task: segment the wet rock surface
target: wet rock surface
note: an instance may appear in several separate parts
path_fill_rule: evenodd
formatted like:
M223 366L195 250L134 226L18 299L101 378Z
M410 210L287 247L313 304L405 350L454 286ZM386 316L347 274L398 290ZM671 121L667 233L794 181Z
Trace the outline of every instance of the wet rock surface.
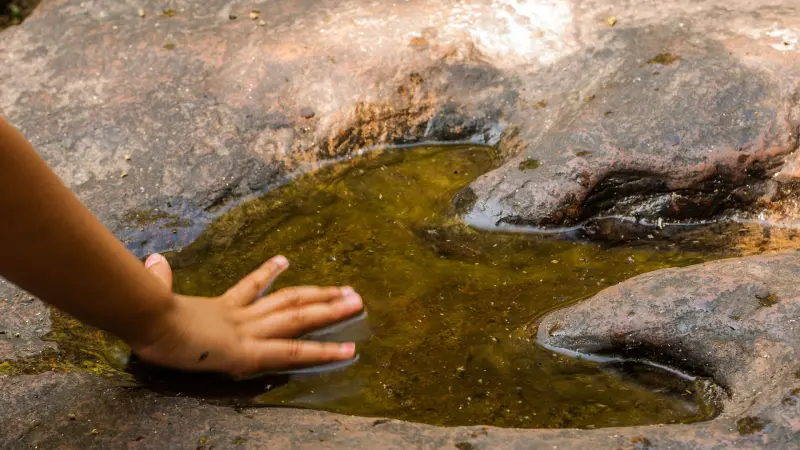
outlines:
M45 0L25 23L0 33L0 88L0 113L19 127L80 198L138 254L177 248L191 241L208 222L236 202L319 165L378 145L463 140L496 144L505 160L460 195L460 207L474 225L563 226L607 216L633 216L648 224L740 215L793 220L797 161L800 14L794 1L511 1L341 2L313 0L258 3L259 20L249 19L252 6L222 1L184 2L131 4L113 1ZM486 428L446 428L298 410L268 409L238 411L182 398L167 398L85 373L0 376L1 447L57 446L224 447L330 447L531 448L576 447L623 448L790 447L798 445L797 352L797 303L790 282L798 269L795 255L779 255L645 275L542 320L540 341L572 349L645 351L707 374L730 391L722 416L710 422L688 425L587 430L521 430ZM20 359L51 346L40 339L50 328L46 307L7 284L0 285L0 360ZM619 296L626 290L649 296L644 304ZM630 321L606 303L635 311ZM541 336L557 322L564 324L551 335ZM663 307L657 314L642 305Z
M800 435L797 421L798 403L795 397L800 386L800 364L797 359L800 345L800 290L794 280L800 268L800 253L791 252L771 255L722 260L679 269L665 269L638 276L603 291L594 297L562 310L547 314L538 325L537 340L544 345L590 354L606 353L658 362L686 370L691 373L713 378L727 392L720 397L724 411L718 420L736 420L742 435L753 431L752 424L758 422L757 431L766 430L768 425L793 437L795 446Z
M739 423L743 426L741 435L736 420L722 419L691 425L616 428L596 430L520 430L489 427L462 427L444 428L392 420L346 416L307 410L272 408L238 410L205 404L189 398L162 397L141 389L125 387L85 374L49 374L0 378L0 398L6 406L3 410L4 431L0 443L7 448L49 447L70 448L132 447L137 448L239 448L410 448L477 449L500 448L518 449L587 448L789 448L797 444L797 435L786 428L760 422L755 418Z

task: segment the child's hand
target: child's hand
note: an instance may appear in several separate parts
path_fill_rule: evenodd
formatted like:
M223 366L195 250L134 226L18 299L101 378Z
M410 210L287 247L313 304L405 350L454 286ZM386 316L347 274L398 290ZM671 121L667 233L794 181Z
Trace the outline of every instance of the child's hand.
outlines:
M139 357L152 363L185 370L222 372L238 376L349 359L355 355L354 343L324 343L294 340L298 335L339 321L353 315L363 308L362 299L350 287L315 287L309 286L288 288L258 299L258 295L278 277L289 265L285 257L277 256L268 261L218 298L189 297L175 294L175 306L169 314L155 324L150 336L156 336L151 342L134 346L133 350ZM146 260L145 267L168 286L172 285L172 271L166 259L155 253Z
M256 301L260 292L288 266L285 258L275 257L218 298L198 298L176 295L171 291L172 273L167 261L161 255L151 255L144 270L140 263L80 202L57 177L19 132L0 117L0 273L6 279L86 323L108 331L126 340L140 357L154 363L186 370L211 371L242 375L349 359L355 352L353 343L335 344L292 340L298 335L351 316L362 308L362 299L349 288L301 287L286 289Z

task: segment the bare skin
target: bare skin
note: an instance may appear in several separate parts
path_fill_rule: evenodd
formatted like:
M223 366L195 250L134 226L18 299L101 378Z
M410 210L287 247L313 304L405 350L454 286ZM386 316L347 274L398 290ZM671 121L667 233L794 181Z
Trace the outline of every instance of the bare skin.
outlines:
M287 288L259 299L259 294L288 267L288 260L277 255L217 298L188 297L172 293L172 271L162 255L151 255L143 266L80 202L49 168L19 132L0 117L0 275L84 322L106 330L124 339L138 356L153 363L184 370L220 372L238 376L349 359L356 353L354 343L323 343L294 340L296 336L352 316L364 307L360 296L348 287L324 287L308 286Z

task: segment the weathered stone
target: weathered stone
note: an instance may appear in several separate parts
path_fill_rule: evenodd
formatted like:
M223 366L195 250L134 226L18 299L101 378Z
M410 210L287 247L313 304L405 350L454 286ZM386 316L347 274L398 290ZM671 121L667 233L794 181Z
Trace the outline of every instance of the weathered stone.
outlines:
M800 271L800 253L793 252L724 260L679 269L665 269L635 277L576 305L546 315L538 325L537 340L544 345L589 354L607 353L659 362L687 370L691 373L712 377L728 391L729 397L723 401L723 413L717 420L734 420L741 424L767 423L800 439L799 406L791 400L800 383L800 288L794 278ZM744 426L744 430L755 433L753 426Z
M233 200L262 190L315 163L377 145L467 139L498 144L510 161L472 185L479 199L468 218L474 224L562 225L609 214L673 220L713 217L744 209L762 213L769 201L782 199L779 188L795 179L794 151L800 115L797 102L797 18L790 2L734 3L722 14L710 0L697 7L691 2L614 4L622 23L611 28L603 21L611 3L575 4L530 0L494 11L490 1L477 1L468 9L458 9L445 0L387 6L308 1L273 5L263 30L246 21L227 21L234 9L223 1L196 6L175 4L175 17L138 16L138 10L111 2L47 2L25 25L5 32L0 40L6 59L3 75L16 82L0 91L0 107L11 121L21 127L46 158L105 222L121 233L130 226L121 219L122 211L155 208L205 223ZM532 158L541 162L539 169L519 171L519 163ZM170 239L181 244L197 235L196 229ZM132 245L160 239L130 236ZM300 109L313 111L314 121L307 120ZM87 161L79 167L70 164L75 157ZM57 49L49 42L52 35L59 35ZM121 157L126 152L136 157L130 162Z
M11 361L39 354L45 347L55 347L52 343L44 342L40 338L50 330L51 323L48 310L43 303L0 278L0 362L11 360Z
M139 255L182 246L239 198L255 194L328 161L385 144L464 140L497 144L505 164L459 195L457 205L474 224L563 225L607 215L632 215L676 221L744 212L793 215L792 183L798 175L798 15L795 0L644 0L410 1L404 2L280 0L260 5L262 24L229 17L247 17L253 7L217 0L203 2L171 1L169 15L158 2L49 0L22 25L0 33L0 112L23 132L80 198ZM708 344L684 336L678 343L704 349L716 342L725 355L744 358L738 362L693 353L691 358L663 352L668 360L705 370L732 390L722 417L701 424L592 430L505 430L493 428L443 428L306 411L263 409L240 412L190 399L165 397L86 374L53 374L0 378L0 447L113 446L170 447L229 446L497 448L790 447L799 445L795 386L786 377L798 344L786 314L797 310L789 287L781 283L777 304L752 311L738 333L717 315L687 315L686 334L699 334L688 326L707 326ZM18 358L42 351L49 321L43 304L25 301L16 290L0 284L0 329L21 335L0 335L0 360ZM608 344L608 329L589 330L565 323L543 341L563 345ZM744 273L740 292L705 291L709 300L771 294L772 277ZM634 342L668 343L670 324L653 318L651 333L639 331ZM792 280L793 256L754 262ZM667 318L684 310L664 305ZM582 317L573 309L552 317ZM314 118L304 118L301 108L313 110Z
M763 17L757 17L738 33L731 27L740 12L721 17L715 26L699 17L676 17L660 24L609 31L600 43L542 70L532 83L526 77L527 91L548 92L546 124L519 120L521 152L500 168L482 177L471 186L480 199L466 219L482 228L502 225L553 226L572 225L597 217L634 217L654 226L658 219L668 222L715 218L743 211L762 212L779 199L782 185L796 181L795 156L800 118L799 53L775 46ZM525 170L520 165L531 160L540 162L537 170ZM764 26L767 35L754 31ZM800 17L790 16L796 27Z
M736 421L725 419L690 425L613 428L594 430L520 430L489 427L464 427L444 428L392 420L346 416L307 410L268 408L236 410L182 397L163 397L145 390L120 387L109 381L84 374L61 374L50 373L37 376L0 377L0 399L5 407L0 412L4 427L0 442L3 448L88 448L130 447L139 448L238 448L382 448L489 449L618 448L633 449L645 441L654 448L790 448L797 445L798 435L785 427L769 424L760 431L751 426L752 433L739 434Z

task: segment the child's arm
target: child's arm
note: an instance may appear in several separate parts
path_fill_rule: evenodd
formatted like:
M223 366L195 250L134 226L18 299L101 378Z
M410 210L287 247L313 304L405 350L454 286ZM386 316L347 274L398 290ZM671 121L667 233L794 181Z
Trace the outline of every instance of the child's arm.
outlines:
M171 291L171 272L164 258L154 254L148 261L149 271L106 229L95 218L60 181L17 130L0 118L0 275L77 318L121 337L142 357L155 363L191 370L208 370L238 374L346 359L354 356L353 344L328 344L291 340L300 333L332 323L354 314L362 307L361 299L349 288L300 287L283 290L253 304L257 294L289 265L283 257L273 258L217 299L178 296Z

